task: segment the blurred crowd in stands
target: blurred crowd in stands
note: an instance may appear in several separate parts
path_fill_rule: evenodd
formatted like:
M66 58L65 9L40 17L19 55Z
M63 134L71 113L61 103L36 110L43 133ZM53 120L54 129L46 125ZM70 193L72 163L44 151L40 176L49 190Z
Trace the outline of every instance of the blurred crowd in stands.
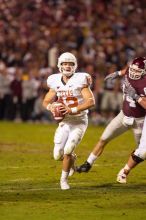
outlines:
M76 1L66 0L0 0L0 120L31 121L52 121L52 117L42 106L42 100L44 95L48 89L46 83L47 76L59 71L56 67L57 61L57 57L63 52L68 51L74 53L78 60L78 70L87 72L91 74L93 78L93 84L92 89L96 99L96 108L90 112L90 119L92 123L97 124L106 122L112 118L120 110L122 102L121 82L117 80L113 82L104 83L103 78L108 74L124 67L132 58L145 55L146 45L146 7L145 0L80 0Z

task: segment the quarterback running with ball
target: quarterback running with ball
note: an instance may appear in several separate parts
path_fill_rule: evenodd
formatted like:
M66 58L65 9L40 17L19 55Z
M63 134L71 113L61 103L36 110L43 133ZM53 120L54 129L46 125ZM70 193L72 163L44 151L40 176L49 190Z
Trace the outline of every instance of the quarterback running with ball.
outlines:
M77 68L77 61L75 56L71 53L65 51L58 59L58 63L59 73L50 75L47 80L47 84L49 88L49 90L45 97L43 101L43 106L48 110L52 112L55 119L57 111L56 110L56 102L54 102L55 97L59 103L62 103L59 108L62 115L62 121L60 121L54 137L54 160L61 160L63 164L62 167L62 172L60 180L60 185L62 190L66 190L70 188L68 181L68 176L72 174L72 168L74 163L75 157L74 150L81 140L87 128L88 122L88 109L96 104L95 102L93 94L90 89L91 81L92 83L91 77L88 73L80 72L75 72Z

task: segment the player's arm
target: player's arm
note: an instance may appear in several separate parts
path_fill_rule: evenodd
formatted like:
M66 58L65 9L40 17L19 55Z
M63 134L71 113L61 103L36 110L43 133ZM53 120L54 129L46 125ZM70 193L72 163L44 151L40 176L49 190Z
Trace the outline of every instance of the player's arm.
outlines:
M81 112L80 111L88 109L94 106L95 105L95 101L94 96L90 88L88 87L86 87L82 89L81 93L84 101L83 103L78 105L76 108L77 108L77 112Z
M79 112L90 108L94 106L95 105L95 101L94 96L90 88L89 87L86 87L82 88L81 92L83 99L84 100L82 104L80 104L75 107L71 107L71 108L67 106L62 107L62 111L64 111L63 115L64 114L75 114L79 113Z
M56 96L56 92L52 89L51 88L45 96L43 101L43 105L46 109L51 111L52 104L54 99Z
M112 80L123 76L127 73L126 72L128 66L125 67L125 68L119 71L117 71L107 75L104 79L104 81L106 81L110 79Z
M136 101L145 109L146 109L146 97L139 97L140 98Z

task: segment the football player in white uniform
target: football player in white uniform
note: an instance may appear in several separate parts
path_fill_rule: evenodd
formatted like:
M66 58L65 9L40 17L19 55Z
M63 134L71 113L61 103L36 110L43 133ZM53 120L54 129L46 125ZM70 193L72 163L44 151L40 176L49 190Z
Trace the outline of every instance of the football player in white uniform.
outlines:
M60 181L60 185L62 190L66 190L70 188L68 181L68 177L73 165L75 159L74 150L81 140L86 130L88 123L88 116L87 116L89 108L95 105L94 95L90 89L90 85L92 81L91 77L88 73L80 72L75 72L77 67L77 61L75 56L72 53L66 52L62 54L58 59L58 63L59 73L49 76L47 80L47 84L49 88L49 92L46 95L43 101L43 106L54 114L54 110L55 106L54 102L54 98L57 97L57 99L63 103L60 109L65 116L61 122L60 122L58 127L55 133L54 140L54 160L63 160L62 172Z
M133 62L130 66L125 72L125 70L113 73L106 77L106 81L110 78L115 78L119 75L125 75L124 87L124 98L122 111L111 121L104 131L100 139L86 161L81 165L76 168L76 171L80 173L83 172L88 172L92 166L94 162L102 153L106 144L111 140L131 128L133 129L134 135L136 139L138 145L140 141L140 144L137 150L133 152L128 162L125 166L119 173L117 177L117 181L121 183L126 183L126 177L130 170L141 161L146 158L146 148L145 144L146 142L144 132L146 128L146 118L144 122L145 113L146 105L146 98L144 97L146 94L146 66L144 66L143 58L138 58L133 60ZM143 74L142 76L133 78L132 74L135 70L136 73L142 72ZM137 86L137 91L139 95L137 95L135 90L131 86L132 83L132 86ZM138 66L139 63L139 68L137 72L137 66L135 66L135 62ZM143 128L143 122L145 124Z

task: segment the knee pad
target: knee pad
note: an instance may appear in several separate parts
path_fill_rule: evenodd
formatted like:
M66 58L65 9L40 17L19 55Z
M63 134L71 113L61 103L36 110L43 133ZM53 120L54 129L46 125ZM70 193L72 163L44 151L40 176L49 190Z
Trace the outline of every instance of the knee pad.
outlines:
M76 145L73 143L69 145L70 146L65 147L64 152L64 154L70 155L73 151Z
M62 124L60 125L59 126L56 131L54 137L54 143L58 145L59 144L63 146L66 141L66 140L68 136L68 129L67 125Z
M80 129L76 129L71 135L68 140L65 146L64 150L64 154L71 154L74 150L77 145L78 145L81 140L83 135L83 131Z
M68 135L67 126L63 125L64 126L59 126L55 133L54 140L54 145L55 143L54 150L54 159L57 160L62 160L64 152L64 148Z
M133 160L138 164L139 163L143 161L145 160L141 158L140 155L136 155L135 153L137 152L133 151L131 155Z
M59 161L63 159L63 155L64 153L63 149L59 149L56 145L54 149L54 154L53 155L55 160Z

